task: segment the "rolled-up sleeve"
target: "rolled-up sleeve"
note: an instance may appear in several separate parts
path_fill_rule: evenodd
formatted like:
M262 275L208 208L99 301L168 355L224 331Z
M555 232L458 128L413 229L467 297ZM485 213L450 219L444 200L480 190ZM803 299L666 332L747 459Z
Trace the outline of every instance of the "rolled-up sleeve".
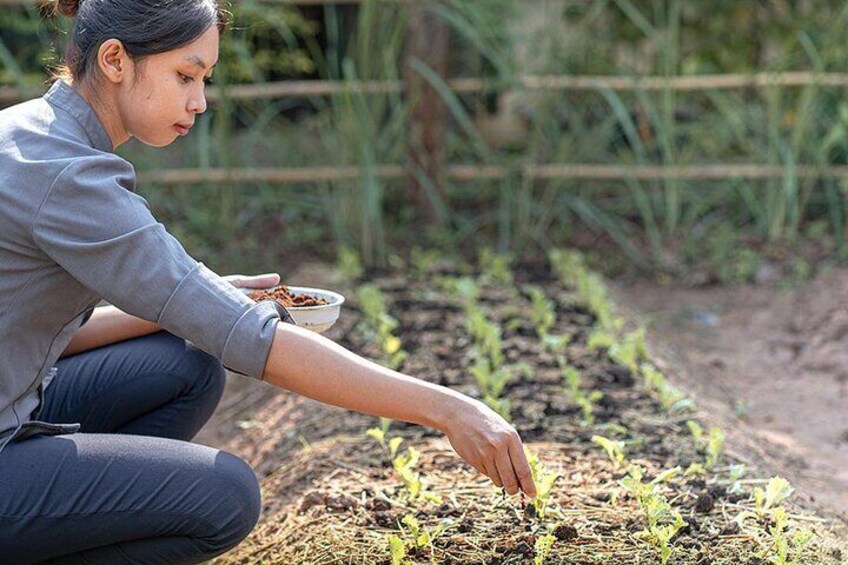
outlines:
M33 226L32 239L41 250L82 284L125 312L159 324L162 328L192 342L199 348L217 357L227 369L261 380L278 321L291 321L284 308L272 301L256 303L186 252L182 246L152 215L145 199L134 193L135 175L131 165L116 155L104 154L76 159L56 179L41 206Z

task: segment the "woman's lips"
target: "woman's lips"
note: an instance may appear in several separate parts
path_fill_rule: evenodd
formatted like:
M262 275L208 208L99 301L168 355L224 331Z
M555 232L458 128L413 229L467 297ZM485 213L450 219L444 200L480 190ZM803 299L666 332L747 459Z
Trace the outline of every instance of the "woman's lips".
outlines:
M185 135L189 132L190 128L179 124L175 124L174 127L180 135Z

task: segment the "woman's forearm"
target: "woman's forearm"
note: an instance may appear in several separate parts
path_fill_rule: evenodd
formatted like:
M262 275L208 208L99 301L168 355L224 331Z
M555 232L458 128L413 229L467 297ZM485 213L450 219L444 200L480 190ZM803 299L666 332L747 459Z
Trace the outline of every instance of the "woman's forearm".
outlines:
M423 425L444 431L451 416L468 398L456 391L399 373L359 357L330 340L308 330L288 324L278 324L276 334L262 379L277 386L325 403L367 414Z
M90 319L74 335L61 356L62 357L86 351L114 343L160 331L161 329L157 324L130 315L113 306L103 306L95 309Z

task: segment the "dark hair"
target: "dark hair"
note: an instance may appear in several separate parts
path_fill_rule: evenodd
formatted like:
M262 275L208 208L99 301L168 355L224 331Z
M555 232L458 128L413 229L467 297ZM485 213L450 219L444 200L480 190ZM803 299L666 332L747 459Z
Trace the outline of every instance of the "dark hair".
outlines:
M75 19L72 33L65 57L65 64L54 71L54 77L64 79L70 82L80 82L91 78L92 69L97 74L96 58L99 48L108 39L120 40L130 57L137 62L148 56L176 49L197 39L213 25L217 25L220 34L225 31L231 19L231 13L215 0L48 0L53 6L53 11Z

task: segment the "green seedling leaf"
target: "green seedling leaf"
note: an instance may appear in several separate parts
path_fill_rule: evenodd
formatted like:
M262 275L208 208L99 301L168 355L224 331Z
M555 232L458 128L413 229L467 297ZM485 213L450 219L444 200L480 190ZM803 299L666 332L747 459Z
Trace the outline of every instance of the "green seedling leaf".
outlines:
M715 467L723 451L725 443L725 435L723 431L716 427L711 427L707 442L706 453L706 468L711 470Z
M624 443L620 441L614 441L598 435L594 435L590 440L603 448L612 462L615 468L619 468L625 459L624 448Z
M552 533L548 532L546 535L537 537L534 548L535 552L534 565L542 565L549 555L556 539Z
M378 428L371 428L366 431L366 436L371 437L377 440L383 449L387 448L385 441L385 432Z
M404 542L401 538L394 534L389 534L389 541L392 565L405 565L410 562L405 562L404 559L406 556L406 551Z

